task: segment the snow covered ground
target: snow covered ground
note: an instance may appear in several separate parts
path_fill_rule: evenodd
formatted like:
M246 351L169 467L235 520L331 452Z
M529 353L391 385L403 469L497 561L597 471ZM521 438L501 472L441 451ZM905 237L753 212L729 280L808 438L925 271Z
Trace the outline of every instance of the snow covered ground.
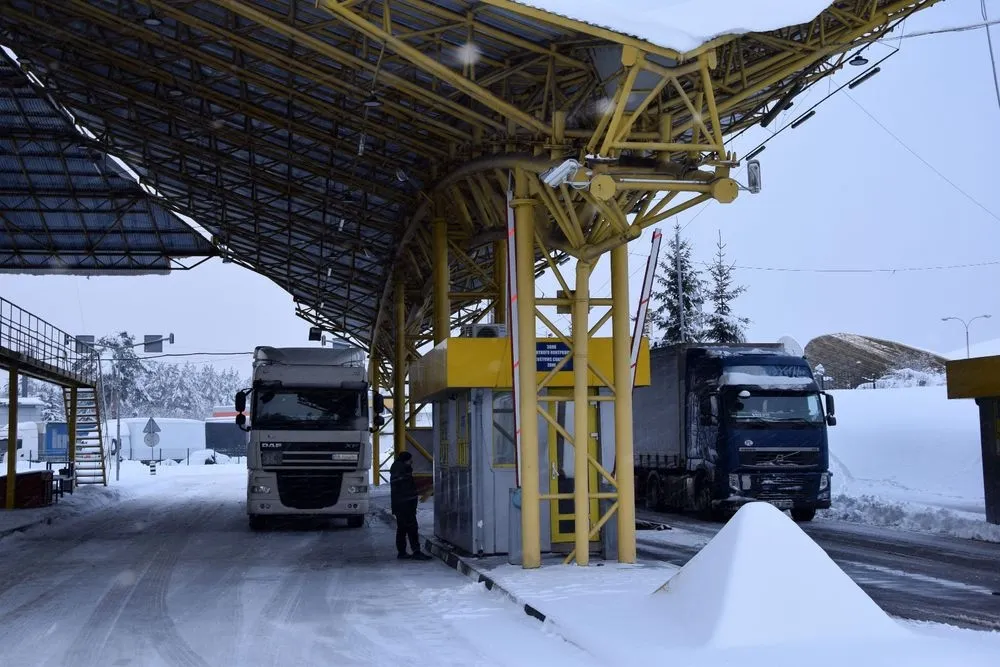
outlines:
M945 386L831 392L836 398L838 425L829 429L833 477L834 507L820 516L875 525L931 532L1000 542L1000 527L986 524L978 411L974 401L948 400Z

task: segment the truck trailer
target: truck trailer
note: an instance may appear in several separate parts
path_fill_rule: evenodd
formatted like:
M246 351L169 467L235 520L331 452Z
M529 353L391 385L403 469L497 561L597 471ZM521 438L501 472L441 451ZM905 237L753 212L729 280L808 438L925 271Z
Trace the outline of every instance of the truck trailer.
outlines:
M362 527L369 508L368 470L371 466L371 424L382 426L383 397L375 392L369 411L367 373L364 350L345 345L331 348L293 348L257 347L254 354L252 386L249 395L252 405L250 427L246 426L247 391L236 394L236 423L250 432L247 448L247 510L251 529L262 529L268 517L287 516L342 517L353 527Z
M831 488L827 427L836 424L833 398L818 388L806 359L789 353L779 344L677 344L657 346L650 351L651 385L634 389L633 402L636 494L650 510L692 511L719 520L749 501L765 501L790 512L796 521L811 521L817 509L830 508Z

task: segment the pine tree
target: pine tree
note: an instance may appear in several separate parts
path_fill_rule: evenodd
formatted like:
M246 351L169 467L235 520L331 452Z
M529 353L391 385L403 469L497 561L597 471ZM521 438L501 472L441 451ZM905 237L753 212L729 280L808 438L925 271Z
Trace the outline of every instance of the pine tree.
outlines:
M710 285L706 299L713 305L713 312L706 316L705 338L709 341L719 343L741 343L746 341L746 327L751 323L748 318L734 316L732 312L732 302L746 291L746 286L734 284L733 265L726 262L725 249L720 230L715 258L709 269Z
M657 270L656 281L658 287L653 289L650 319L653 325L662 335L662 341L667 343L688 342L695 342L703 339L704 316L702 310L704 299L704 284L700 271L694 269L691 259L691 247L688 241L679 239L679 225L676 225L674 235L668 242L666 256L659 261ZM678 263L680 270L680 281L682 296L680 300L682 305L678 307ZM680 317L681 310L684 315L684 328L682 337Z

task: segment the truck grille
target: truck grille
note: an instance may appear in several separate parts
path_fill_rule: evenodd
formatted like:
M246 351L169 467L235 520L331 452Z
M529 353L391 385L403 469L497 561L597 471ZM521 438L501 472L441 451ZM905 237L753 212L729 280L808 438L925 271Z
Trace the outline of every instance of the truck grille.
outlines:
M740 455L740 465L744 467L761 468L810 467L818 465L821 451L817 448L767 448L741 447L739 451Z
M359 443L286 443L283 449L262 449L262 465L265 469L288 468L324 468L346 470L356 469L359 462L360 448Z
M810 499L812 495L810 485L815 482L805 475L762 475L758 481L759 487L756 497L760 500L779 499L802 500Z
M278 472L277 477L277 484L279 496L282 504L287 507L305 510L326 508L337 504L341 490L343 477L341 473L327 472Z

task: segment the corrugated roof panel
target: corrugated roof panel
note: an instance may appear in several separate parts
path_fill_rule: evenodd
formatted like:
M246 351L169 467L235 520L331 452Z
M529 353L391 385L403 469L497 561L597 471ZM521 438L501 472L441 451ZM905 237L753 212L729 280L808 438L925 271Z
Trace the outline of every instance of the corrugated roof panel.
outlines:
M56 107L32 88L6 55L0 55L0 127L8 136L0 137L0 219L10 224L9 230L0 225L0 271L119 273L125 271L168 270L173 264L173 258L216 255L213 245L141 190L137 183L101 153L82 145L84 140ZM88 123L93 130L99 125Z

